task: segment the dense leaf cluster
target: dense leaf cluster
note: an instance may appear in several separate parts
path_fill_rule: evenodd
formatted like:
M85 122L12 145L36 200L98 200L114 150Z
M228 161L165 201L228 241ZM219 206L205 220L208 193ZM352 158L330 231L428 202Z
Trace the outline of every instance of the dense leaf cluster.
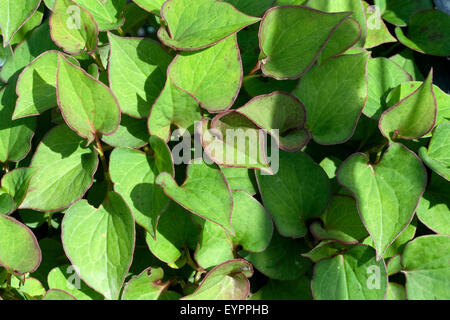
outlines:
M0 5L0 165L0 295L1 299L96 299L450 299L450 96L435 81L437 70L418 62L424 57L450 56L450 15L435 8L432 0L221 0L1 0Z

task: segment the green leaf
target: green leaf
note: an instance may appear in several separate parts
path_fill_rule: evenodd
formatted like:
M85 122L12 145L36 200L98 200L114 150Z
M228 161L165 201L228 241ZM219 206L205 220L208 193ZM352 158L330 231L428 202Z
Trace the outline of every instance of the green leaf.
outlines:
M437 127L434 131L428 149L422 146L419 150L420 156L426 164L429 167L435 172L450 182L450 123L444 123Z
M223 174L217 166L213 164L207 164L201 159L195 159L188 165L187 172L187 178L181 186L178 186L173 177L168 172L163 172L156 178L155 183L163 188L165 193L171 198L186 209L203 218L219 225L227 231L234 234L233 228L231 224L231 216L233 204L231 191L227 182Z
M264 16L262 20L259 34L261 51L265 57L261 62L261 68L264 74L278 80L299 78L309 70L317 59L329 39L337 28L351 13L347 12L339 13L327 13L300 6L282 6L269 9Z
M161 268L148 268L139 275L132 278L124 287L122 295L122 300L158 300L163 291L166 289L169 283L165 284L161 283L164 273Z
M87 139L89 145L99 133L107 135L112 134L117 130L120 122L120 108L116 98L108 87L101 82L95 79L82 69L70 63L63 55L59 55L58 60L57 87L57 93L58 105L67 124L82 137Z
M14 203L13 210L14 211L18 208L23 201L26 195L29 188L31 178L35 174L35 170L32 168L18 168L7 173L2 177L1 182L1 188L9 194L12 198Z
M62 290L68 293L73 296L78 300L103 300L104 298L100 294L89 287L80 279L77 273L77 268L73 266L66 264L53 268L48 274L47 281L50 289L57 289Z
M72 300L76 300L76 298L70 294L63 290L57 289L49 289L43 298L42 300L52 300L57 301Z
M150 106L158 96L163 88L166 81L166 71L171 61L171 56L155 41L146 39L128 38L119 37L109 32L108 37L111 47L111 52L109 64L109 77L111 88L116 96L119 103L122 107L122 112L133 117L147 118L150 110Z
M281 235L289 237L302 237L306 235L307 231L306 223L308 219L320 216L326 208L329 202L331 196L330 191L330 183L325 171L306 154L301 152L289 153L281 151L279 157L279 169L277 173L273 175L264 175L258 172L256 174L264 206L271 215L277 228Z
M220 167L224 175L230 186L230 190L239 190L244 191L250 195L254 195L257 193L255 185L256 181L253 174L253 171L245 168L240 168Z
M165 1L166 0L133 0L135 3L143 9L154 14L158 16L160 15L161 8Z
M353 243L355 244L368 235L366 230L360 219L357 209L355 200L349 197L337 195L333 197L326 211L322 216L323 224L316 222L311 225L310 229L316 239L323 240L336 240L345 243Z
M357 245L344 253L329 259L322 260L315 265L314 274L311 286L314 298L318 300L383 300L387 291L388 281L384 260L377 261L375 250L370 247L362 245Z
M357 43L361 38L361 29L359 23L354 19L348 16L336 30L332 35L325 47L321 53L317 63L321 64L328 59L332 57L342 53Z
M363 1L364 6L366 14L367 26L367 34L366 41L364 45L365 48L371 48L387 43L395 42L398 40L392 36L385 24L381 16L380 8L375 6L370 6L367 2Z
M42 6L38 6L39 9L34 12L30 17L13 36L10 41L9 43L12 47L12 45L16 45L27 39L33 30L41 24L44 14L44 10Z
M148 129L151 135L155 135L166 141L168 141L171 135L171 126L174 125L178 128L183 131L187 130L193 134L195 123L202 119L202 113L195 99L190 95L174 86L170 79L167 79L165 86L160 95L152 106L148 122Z
M0 71L0 76L3 81L8 82L13 81L14 77L34 59L44 52L50 50L57 49L50 36L48 21L44 21L41 25L34 30L28 40L16 46L13 55L8 48L7 53L6 60Z
M50 34L55 44L69 54L93 53L97 48L98 36L99 32L97 23L89 12L71 0L56 0L49 22L50 28Z
M181 206L172 201L171 201L166 211L161 216L158 221L156 232L154 237L149 233L146 234L146 242L150 250L158 259L167 263L167 264L174 263L182 257L185 248L195 249L197 242L197 237L200 229L192 220L191 214Z
M227 2L231 4L240 11L248 15L255 16L259 16L263 15L266 10L273 6L274 2L273 0L261 0L257 1L249 0L224 0L224 2Z
M122 196L130 208L138 224L145 228L154 237L157 222L161 213L167 209L170 200L159 186L155 184L155 179L161 172L165 172L172 176L174 175L173 168L172 157L169 149L163 141L156 137L150 137L150 145L154 151L153 157L140 151L126 148L117 148L113 150L110 159L110 172L111 178L114 184L114 190Z
M387 263L387 271L389 276L396 274L402 270L401 259L401 255L394 255Z
M437 86L433 84L432 89L437 105L437 111L436 122L435 127L441 124L450 122L450 95L446 93L441 89ZM414 92L418 90L423 84L423 82L416 81L414 82L407 82L400 85L393 89L388 95L386 99L388 106L392 106L398 103L403 100ZM431 136L431 132L430 134L425 135L426 137Z
M407 26L410 19L414 14L420 11L433 8L432 0L418 0L414 1L406 0L375 0L375 4L381 11L383 19L392 24L399 26Z
M14 201L11 195L4 191L5 190L0 189L0 214L8 215L9 214L13 211L14 207Z
M365 43L367 34L366 18L365 7L363 2L359 0L335 0L331 1L325 0L310 0L307 2L307 6L316 9L332 13L337 12L352 12L351 17L357 21L360 26L361 30L361 38L357 41L356 46L363 47ZM338 27L341 28L341 26Z
M368 77L368 85L369 91L367 101L363 111L365 115L374 119L379 119L382 113L386 109L385 100L386 102L386 97L390 90L403 83L411 80L410 75L395 63L388 59L383 57L378 58L373 58L369 59L367 67Z
M127 2L126 0L104 0L100 1L84 0L72 0L77 4L85 9L90 12L97 23L99 30L103 31L113 29L120 27L124 23L124 19L122 13Z
M408 49L405 49L403 50L397 54L389 58L392 61L399 65L400 67L411 75L413 80L421 81L425 80L421 72L416 64L414 60L414 52Z
M310 259L314 264L324 259L331 258L337 255L345 249L346 249L346 246L334 240L330 241L326 240L321 242L308 252L300 254L303 256Z
M29 119L11 120L13 115L16 96L12 85L8 85L5 89L0 90L0 156L0 162L4 163L8 161L18 162L24 158L29 152L31 148L31 140L34 134L36 124L34 119Z
M102 141L116 148L131 148L138 149L143 147L148 144L149 136L147 128L147 121L144 119L138 119L122 114L121 117L121 121L118 128L116 132L111 135L102 137Z
M116 193L110 192L102 205L97 209L89 205L86 200L81 200L70 207L65 214L62 225L62 239L65 251L72 263L78 268L78 272L82 279L90 286L110 300L118 298L119 291L127 274L133 258L135 235L134 221L130 210L123 199Z
M38 8L41 0L5 0L0 2L0 12L2 13L0 16L0 27L3 38L3 47L7 46L14 35L26 22L34 13Z
M353 134L362 110L366 101L368 89L366 74L366 68L370 53L366 52L361 54L343 55L331 59L321 66L315 66L302 78L298 87L293 93L297 97L303 102L306 108L307 118L306 127L311 131L313 139L318 143L323 144L337 144L342 143L350 139ZM316 85L320 83L319 87Z
M203 108L211 112L217 112L225 110L231 107L238 95L242 80L242 63L239 51L236 35L234 35L209 48L195 53L181 53L177 55L170 65L168 72L169 77L175 86L190 94L199 104ZM220 3L213 0L206 0L216 3Z
M258 126L273 136L282 150L289 151L297 151L303 148L309 140L309 133L303 127L306 121L305 107L299 100L292 96L281 92L273 92L273 93L256 97L251 100L241 108L237 109L237 112L245 116ZM278 129L278 133L273 131Z
M268 247L273 233L273 226L272 221L262 205L258 201L248 194L242 191L233 191L233 211L231 221L237 235L230 237L234 245L241 245L244 250L251 252L262 252Z
M259 290L248 299L249 300L312 300L312 297L310 285L310 279L303 275L301 278L294 280L286 281L282 281L269 279L266 285Z
M424 195L421 199L416 213L420 221L430 229L437 233L450 235L450 200L449 196L450 192L450 183L446 181L437 175L432 174L430 182Z
M405 288L401 285L393 282L389 282L388 286L387 297L386 295L386 300L406 300L406 295Z
M312 264L308 259L301 256L301 254L306 252L307 248L303 241L299 239L286 238L282 237L276 232L274 232L269 247L264 251L260 253L253 253L244 251L240 251L238 254L253 264L256 269L271 279L282 280L294 280L299 278L309 270Z
M42 254L36 238L30 229L10 216L0 215L0 234L2 235L0 238L0 265L16 273L23 274L35 271L38 267L42 259Z
M361 219L372 238L377 252L377 258L382 257L385 251L406 227L410 224L419 201L425 189L427 177L426 171L418 157L401 144L393 143L384 154L380 162L374 165L370 163L368 158L363 154L355 154L348 158L341 166L338 173L338 179L341 184L354 194L357 201Z
M265 137L262 131L258 129L256 125L244 116L234 111L218 114L210 123L206 118L199 122L197 130L199 134L203 148L208 157L218 164L226 167L257 169L267 173L271 174L272 170L269 165L265 145Z
M248 16L238 11L230 4L213 0L196 0L194 3L188 0L168 0L164 4L161 10L161 17L167 24L167 28L161 27L158 32L159 39L166 45L177 50L197 50L211 46L251 24L258 22L259 18Z
M38 115L51 108L57 106L56 89L58 51L53 50L49 50L40 55L29 64L22 72L18 80L16 91L18 96L13 116L13 120L25 117ZM77 60L68 56L67 58L74 64L79 65Z
M428 77L418 89L402 100L385 111L381 116L379 126L382 133L386 138L395 140L399 138L407 140L417 139L425 135L433 129L436 120L437 112L437 105L433 90L432 82L433 72L431 71Z
M49 132L46 137L42 140L35 153L31 163L31 167L36 169L36 173L31 180L28 192L20 208L25 209L27 208L42 211L56 211L69 206L74 202L82 198L85 193L93 183L93 177L98 165L97 153L90 148L83 147L83 140L66 126L62 124Z
M240 259L230 260L213 268L205 277L193 294L183 297L182 300L244 300L248 297L250 289L250 284L247 278L251 277L253 274L253 268L247 261Z
M439 10L428 10L426 11L418 12L412 17L408 25L408 34L406 37L401 28L397 27L395 31L397 37L402 44L417 52L439 56L450 56L450 34L446 31L450 30L450 20L447 14Z
M406 291L408 299L413 300L446 300L450 299L450 265L449 261L450 257L450 237L443 235L428 235L417 238L409 243L407 245L402 256L402 263L406 277Z
M39 300L45 295L46 291L41 282L35 278L29 277L24 278L24 282L22 283L15 277L11 277L11 287L17 289L21 294L25 296L27 300Z
M233 249L233 244L230 236L223 228L209 221L202 221L202 229L198 239L198 244L194 255L196 263L204 269L208 269L234 258Z

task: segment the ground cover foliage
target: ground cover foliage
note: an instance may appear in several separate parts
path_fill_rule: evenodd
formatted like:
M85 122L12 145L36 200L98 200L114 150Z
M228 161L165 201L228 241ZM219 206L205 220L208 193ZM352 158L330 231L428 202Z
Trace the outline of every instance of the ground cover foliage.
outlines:
M450 102L448 77L450 49L450 18L446 1L354 0L1 0L0 13L0 300L198 300L357 299L361 300L450 299Z

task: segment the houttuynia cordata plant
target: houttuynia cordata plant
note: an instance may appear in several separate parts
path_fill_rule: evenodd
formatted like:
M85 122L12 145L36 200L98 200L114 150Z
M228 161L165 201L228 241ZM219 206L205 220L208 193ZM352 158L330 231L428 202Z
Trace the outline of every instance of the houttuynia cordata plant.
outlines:
M6 300L213 300L342 299L355 300L450 299L450 98L449 93L450 17L446 1L363 0L0 0L0 8L0 264L0 298Z

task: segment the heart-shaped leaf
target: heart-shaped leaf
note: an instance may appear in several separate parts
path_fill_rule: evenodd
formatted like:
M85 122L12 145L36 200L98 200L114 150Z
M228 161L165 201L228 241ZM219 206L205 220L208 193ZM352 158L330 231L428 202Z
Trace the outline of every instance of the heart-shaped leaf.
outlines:
M56 91L57 62L58 58L58 52L54 50L49 50L40 55L29 64L22 72L18 80L16 91L18 96L13 116L13 119L38 115L51 108L57 106ZM73 64L79 65L78 60L67 56Z
M0 265L16 273L23 274L35 271L38 267L42 259L42 254L36 238L30 229L12 217L0 215Z
M432 130L436 121L437 113L437 103L433 91L432 81L433 75L432 70L427 78L420 87L408 96L393 106L388 109L381 115L379 125L381 131L384 136L389 139L396 139L400 138L408 140L418 139Z
M223 174L217 166L217 165L205 163L202 159L195 159L188 165L187 172L187 177L182 186L178 186L173 177L168 172L163 172L156 178L155 183L163 188L165 193L171 198L186 209L199 216L207 220L214 222L233 234L234 234L233 228L231 224L231 216L233 204L231 191L227 182Z
M247 261L240 259L230 260L213 268L205 277L195 292L182 298L184 300L244 300L248 297L250 289L250 284L247 278L251 277L253 274L253 268Z
M120 108L116 98L108 87L101 82L95 79L82 69L69 62L63 55L58 55L57 92L58 105L67 124L82 137L87 139L89 144L93 141L99 133L107 135L114 133L118 128L120 121Z
M256 97L251 100L245 105L236 111L245 116L258 126L266 131L276 139L279 146L282 150L289 151L297 151L303 148L309 140L309 133L303 127L306 121L305 107L299 100L292 96L281 92L273 92L273 93Z
M98 160L96 152L89 148L82 147L83 140L66 126L62 125L53 129L42 141L34 155L31 164L32 168L36 169L36 173L31 180L28 192L20 208L28 208L43 211L55 211L70 206L70 204L82 198L93 182L93 176L97 168Z
M166 210L170 200L159 186L155 185L155 179L162 171L174 176L172 157L170 150L164 142L156 137L150 137L150 145L154 151L153 155L148 155L140 151L126 148L117 148L111 153L110 160L110 172L111 178L114 184L114 190L122 196L129 206L135 218L137 223L143 227L153 236L155 235L155 230L159 217L162 212Z
M111 51L109 65L109 74L110 86L122 108L122 112L133 117L147 118L150 110L150 106L158 96L163 88L166 81L166 70L170 63L171 59L170 55L166 53L158 43L149 39L123 38L108 32L108 37L111 47Z
M163 284L161 281L164 275L163 269L159 268L148 268L138 275L129 280L125 286L122 295L122 300L157 300L162 293L162 291L166 289L169 283Z
M411 49L418 52L432 55L443 56L450 56L450 34L446 31L450 30L450 20L447 14L439 10L427 10L416 13L409 22L408 27L408 34L406 37L401 28L397 27L395 30L396 35L400 42Z
M0 12L3 12L0 16L0 26L1 32L3 39L3 47L7 46L12 38L16 33L26 22L34 13L38 8L42 0L5 0L0 2Z
M450 299L449 289L450 283L450 266L449 262L450 256L450 237L443 235L428 235L417 238L408 243L402 256L402 263L406 277L406 290L408 299L415 300L446 300Z
M332 258L323 260L316 264L314 270L314 276L311 285L314 298L318 300L383 300L386 294L388 283L388 278L385 265L384 260L377 261L375 250L370 247L362 245L357 245L347 251Z
M158 32L159 39L166 45L178 50L196 50L208 47L233 34L251 24L258 22L259 18L248 16L236 10L232 5L220 1L210 0L196 0L194 3L188 0L167 0L161 9L161 17L167 24L167 28L161 27Z
M233 111L218 114L210 123L206 118L199 122L197 130L205 153L215 162L223 166L238 168L252 168L261 170L269 174L273 172L268 163L265 145L265 137L262 131L258 129L256 125L243 115Z
M169 140L171 133L171 125L174 125L181 130L187 130L190 132L194 132L195 122L202 120L202 113L195 99L190 95L174 86L170 79L168 79L163 90L153 105L150 112L150 116L148 120L148 129L151 135L155 135L166 141Z
M430 229L437 233L450 235L450 199L448 195L450 194L450 184L446 181L437 175L433 174L429 184L425 193L421 200L417 209L417 216L422 223L424 224Z
M242 63L238 46L236 35L234 35L209 48L195 53L182 53L176 56L169 68L168 75L175 86L190 94L197 100L201 107L211 112L219 112L230 108L234 102L239 92L243 76ZM213 0L211 0L216 3L220 3Z
M134 250L135 232L134 220L130 210L123 199L117 193L109 192L107 197L101 206L97 209L89 205L85 199L74 204L66 211L62 224L62 239L65 251L73 265L77 266L77 272L86 283L97 291L104 295L106 299L117 299L121 287L131 264Z
M401 144L393 143L384 154L380 162L374 165L370 163L368 158L363 154L355 154L348 158L341 166L338 173L338 179L341 184L353 193L357 201L359 213L366 228L373 240L377 253L377 258L382 257L385 251L406 227L410 224L417 206L426 186L427 174L423 165L416 155Z
M289 237L303 237L307 232L306 221L311 218L320 216L326 208L330 199L330 183L325 171L307 155L301 152L290 153L284 152L280 152L279 163L279 169L277 173L273 175L263 175L257 171L256 175L264 206L272 216L275 224L281 235Z
M58 301L62 301L66 300L70 301L71 300L77 300L74 296L63 290L57 289L49 289L43 298L42 300Z
M299 78L310 69L316 60L333 33L337 28L351 13L347 12L337 13L328 13L301 6L280 6L268 10L264 16L261 23L259 35L261 49L265 57L261 62L261 68L264 74L279 80Z
M127 2L126 0L103 0L99 1L85 0L72 0L77 4L91 13L95 21L97 22L99 30L103 31L113 29L120 27L124 23L124 19L122 13Z
M298 87L294 90L293 94L302 101L306 107L307 119L306 127L311 131L313 140L321 144L337 144L345 142L352 136L359 118L362 110L366 102L368 89L366 73L366 67L370 54L367 52L359 54L343 55L331 59L321 66L315 66L302 78ZM318 88L317 83L321 84Z
M420 156L427 166L431 168L435 172L440 175L444 178L450 181L450 123L444 123L437 127L434 131L428 149L422 147L419 151Z
M99 32L97 23L89 12L71 0L56 0L49 22L50 26L50 34L55 44L61 48L66 52L70 54L90 53L95 51L97 47L98 37Z

